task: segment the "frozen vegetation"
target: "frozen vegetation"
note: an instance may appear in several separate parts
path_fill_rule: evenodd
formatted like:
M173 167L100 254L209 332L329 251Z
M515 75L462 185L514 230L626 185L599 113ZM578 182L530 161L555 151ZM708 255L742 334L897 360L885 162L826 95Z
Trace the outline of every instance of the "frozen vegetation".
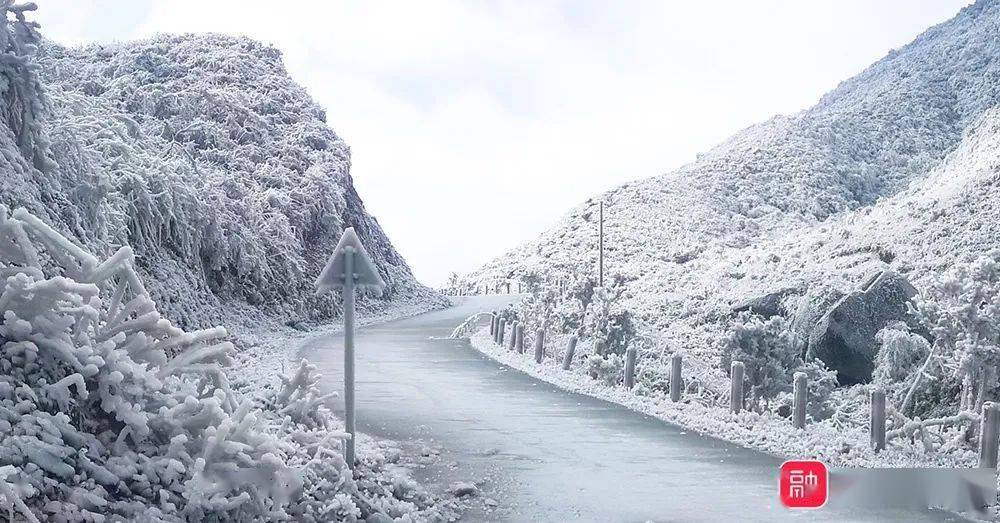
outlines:
M107 255L122 244L135 250L137 270L149 280L149 291L172 320L182 325L201 326L227 319L220 311L237 311L236 317L266 313L292 320L318 320L338 315L338 297L314 297L312 282L345 227L353 226L372 255L387 285L383 295L362 297L361 306L374 310L391 301L441 301L438 296L417 282L374 218L368 215L350 180L350 148L326 125L324 112L286 73L278 50L248 39L209 34L158 37L145 41L67 48L45 40L31 59L31 85L15 92L12 99L31 110L33 130L12 129L5 152L33 146L18 156L3 155L14 175L0 181L0 200L12 208L22 206L96 252ZM9 115L12 125L26 125L19 116Z
M378 516L418 520L449 518L448 505L423 491L391 457L391 443L367 441L370 450L352 475L341 455L342 425L327 408L332 395L320 391L318 374L307 361L270 373L262 369L287 359L286 346L261 332L285 323L299 327L339 316L339 299L313 296L312 281L345 227L355 227L388 285L383 294L362 296L360 306L368 316L440 307L444 298L418 283L352 188L348 146L327 127L323 111L286 75L277 50L247 39L208 35L162 36L148 41L71 49L44 40L29 16L35 5L0 1L0 315L0 504L9 519L32 521L175 521L352 520ZM234 362L241 373L232 381Z
M6 280L0 296L0 368L0 430L3 434L0 473L0 497L10 513L29 521L103 521L109 517L153 521L295 520L322 521L364 518L376 513L396 517L446 517L436 499L420 491L402 471L386 467L385 458L368 459L353 476L339 451L339 442L347 436L326 405L333 395L321 392L315 368L304 360L271 383L255 382L242 393L232 388L225 368L233 364L234 348L224 327L184 331L159 314L135 269L132 249L125 247L101 261L21 208L11 215L0 205L0 275Z
M547 329L546 345L556 354L541 366L517 364L575 389L606 389L625 404L642 404L668 418L782 455L818 455L834 463L971 463L978 436L978 417L983 401L1000 399L995 369L1000 348L998 263L1000 255L1000 49L1000 1L980 0L845 82L799 115L780 116L749 128L675 172L626 184L583 203L545 233L457 282L468 292L510 281L521 284L529 296L505 313L510 319ZM868 392L873 385L886 387L890 405L889 451L878 459L867 450ZM787 418L792 375L799 371L809 375L811 428L804 433L794 432ZM747 363L747 414L728 414L729 360ZM669 356L684 355L686 403L699 405L685 410L663 400L669 381ZM639 374L634 392L618 386L625 346L639 350ZM605 205L605 289L596 288L598 201ZM570 334L581 337L575 367L568 374L554 369Z

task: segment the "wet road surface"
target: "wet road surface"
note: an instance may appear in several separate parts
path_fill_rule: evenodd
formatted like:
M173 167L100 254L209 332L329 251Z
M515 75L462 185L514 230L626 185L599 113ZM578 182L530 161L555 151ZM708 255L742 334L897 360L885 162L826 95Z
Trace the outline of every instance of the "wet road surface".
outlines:
M457 307L361 329L357 332L357 429L373 436L424 445L440 455L431 466L413 471L416 479L441 489L456 481L478 482L483 492L465 517L469 520L536 521L963 521L944 512L834 513L828 510L790 512L781 506L777 494L778 458L697 434L601 400L564 391L483 357L464 340L443 339L472 313L496 309L512 299L508 296L462 298ZM332 391L342 388L343 342L338 335L310 339L299 351L319 367ZM495 508L483 505L488 497L498 502Z

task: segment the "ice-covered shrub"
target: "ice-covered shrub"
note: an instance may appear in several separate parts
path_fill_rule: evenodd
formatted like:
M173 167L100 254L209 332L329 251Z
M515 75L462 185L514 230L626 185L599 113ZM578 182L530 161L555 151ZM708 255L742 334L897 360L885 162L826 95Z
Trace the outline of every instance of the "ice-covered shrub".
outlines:
M779 316L766 319L757 315L745 313L738 316L729 335L722 341L721 362L723 369L728 369L732 361L741 361L745 364L746 382L750 391L749 400L753 406L758 407L758 400L771 398L780 392L787 391L792 381L791 370L798 366L800 352L784 319Z
M548 329L554 327L552 323L553 314L558 298L556 290L548 285L533 286L530 293L524 299L510 307L510 315L507 319L509 324L511 319L516 319L524 324L527 333L540 329Z
M590 354L587 360L587 372L590 377L608 386L615 386L621 381L624 366L622 358L616 354L611 354L605 357L595 354Z
M0 303L0 351L0 402L4 428L0 465L15 468L8 476L33 495L22 501L34 511L57 518L68 511L84 519L108 513L134 517L138 506L152 506L198 519L232 517L281 517L293 492L301 485L298 472L284 463L284 452L276 438L264 430L250 402L232 394L223 371L233 347L222 327L186 333L160 316L133 267L131 250L124 248L103 263L21 209L8 218L6 209L0 206L0 274L4 279Z
M608 319L607 331L607 347L609 352L619 354L624 354L637 335L636 326L631 312L623 309L612 313Z
M923 326L927 328L934 340L923 363L903 401L900 411L907 412L920 388L924 386L925 376L947 372L961 382L961 390L957 398L952 398L951 403L961 411L968 410L978 412L986 399L996 399L997 387L996 367L1000 362L1000 249L980 257L970 264L957 265L933 279L932 283L914 301L912 311Z
M277 413L282 416L289 416L297 422L311 428L331 429L327 424L331 418L328 404L333 398L337 397L337 393L321 393L319 386L321 375L315 372L315 366L302 359L296 372L290 376L280 375L282 386L274 397Z
M780 316L766 318L750 313L741 313L736 317L729 334L721 340L721 367L728 370L732 361L742 361L746 366L746 385L750 389L749 402L755 408L765 408L771 399L781 393L790 391L794 374L798 371L806 372L809 378L810 408L817 417L826 412L826 403L830 392L836 385L835 372L829 370L818 360L804 362L800 345L784 318Z
M623 354L632 340L636 335L636 328L631 314L628 310L621 308L621 302L625 288L621 277L616 277L609 286L594 288L592 304L586 310L584 329L586 334L597 342L602 343L608 352L616 354Z
M875 358L872 383L886 390L890 404L900 407L907 392L922 371L921 367L930 353L930 343L921 335L911 332L906 323L897 323L888 326L877 333L876 341L879 345L879 350Z
M896 323L888 326L877 333L876 341L879 345L879 351L875 358L872 382L882 387L891 387L910 379L917 366L925 360L930 351L930 344L924 337L912 332L904 323Z
M579 271L574 271L570 275L564 289L565 299L578 305L581 311L586 311L590 306L593 301L596 287L596 282L594 278L585 272Z
M804 372L808 378L807 401L807 412L815 419L823 419L829 416L833 411L831 403L832 392L838 387L837 375L836 371L830 370L819 360L810 360L802 363L792 371L793 377L795 372Z
M325 405L332 395L321 393L315 369L305 361L281 380L281 385L259 403L232 391L224 371L233 348L223 327L185 333L160 315L135 270L131 250L124 247L103 263L22 209L11 215L0 205L0 464L0 501L22 519L81 521L111 518L177 521L250 521L279 520L324 521L365 517L379 511L399 517L431 507L428 501L401 500L378 488L370 492L351 475L337 449L346 436Z

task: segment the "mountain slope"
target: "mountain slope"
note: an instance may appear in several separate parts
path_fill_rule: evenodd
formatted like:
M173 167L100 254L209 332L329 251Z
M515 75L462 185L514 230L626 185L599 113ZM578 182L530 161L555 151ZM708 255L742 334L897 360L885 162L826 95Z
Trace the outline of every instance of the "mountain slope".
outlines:
M353 225L366 245L389 287L380 296L362 297L361 305L376 308L392 300L425 301L432 305L443 303L440 296L418 283L375 219L367 214L350 178L350 149L326 124L324 111L286 74L279 51L248 39L216 35L160 36L146 41L68 49L46 41L34 59L40 67L39 130L41 156L53 164L8 157L17 176L4 179L2 202L12 207L24 206L100 254L108 254L115 245L129 244L136 250L139 269L152 280L150 291L172 319L184 326L219 322L222 309L255 316L261 311L291 318L322 318L338 313L336 298L314 298L312 282L343 229ZM24 135L12 127L13 141Z
M1000 1L981 0L946 22L930 29L904 48L893 52L823 97L815 106L793 116L780 116L749 128L675 172L620 186L575 208L564 219L538 238L489 263L468 277L469 283L489 283L538 271L556 280L580 267L596 273L596 209L599 199L605 203L606 266L609 273L620 275L626 282L625 306L634 310L646 323L668 332L675 343L694 351L705 350L731 304L746 297L791 286L803 295L811 284L829 294L849 288L888 263L918 279L924 267L918 247L892 247L900 256L882 258L873 244L867 247L868 262L852 265L857 269L818 279L806 275L808 265L824 261L811 256L801 261L781 250L809 235L829 235L835 223L879 209L882 201L915 186L940 183L940 176L931 176L947 154L957 149L964 136L1000 98ZM905 243L891 228L882 236L887 248ZM914 260L908 267L903 252Z

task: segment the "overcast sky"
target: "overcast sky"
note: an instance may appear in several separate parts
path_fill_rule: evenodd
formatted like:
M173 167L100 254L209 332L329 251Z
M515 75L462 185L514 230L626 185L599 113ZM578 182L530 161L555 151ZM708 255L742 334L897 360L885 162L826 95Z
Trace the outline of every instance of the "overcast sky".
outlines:
M926 29L953 16L968 0L686 1L582 1L384 2L294 1L279 9L279 2L243 0L37 0L43 34L62 43L127 40L164 32L218 32L249 35L282 49L290 73L326 108L330 125L353 148L353 178L369 212L374 214L421 281L438 286L451 271L467 272L551 226L572 207L594 195L629 180L651 176L676 168L740 129L778 113L793 113L814 103L825 92Z

